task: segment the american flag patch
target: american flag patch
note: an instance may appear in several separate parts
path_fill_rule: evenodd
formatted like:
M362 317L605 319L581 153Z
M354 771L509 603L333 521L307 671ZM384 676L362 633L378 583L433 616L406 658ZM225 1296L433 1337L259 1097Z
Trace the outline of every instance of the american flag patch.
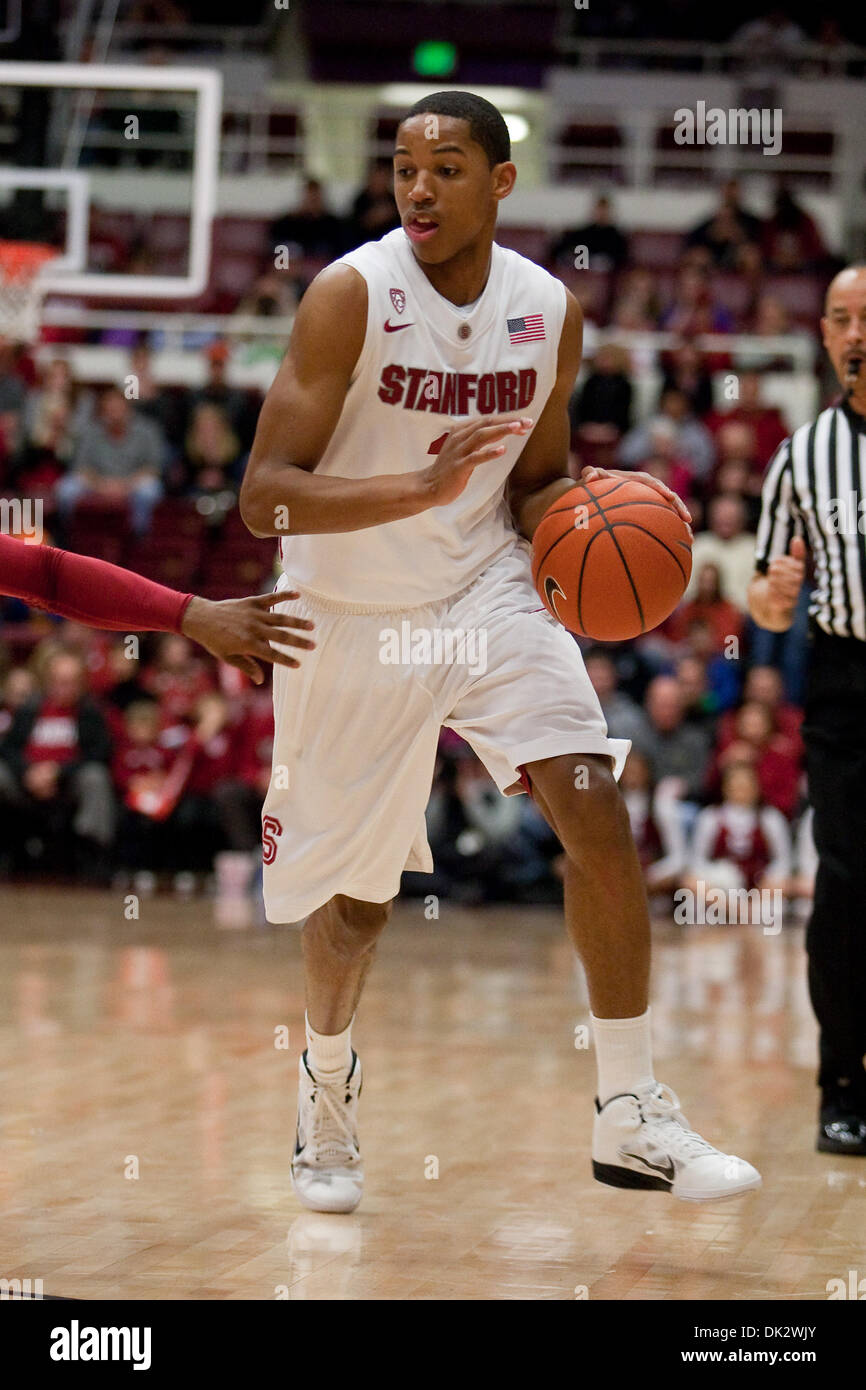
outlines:
M542 314L532 314L507 320L510 343L515 344L546 339Z

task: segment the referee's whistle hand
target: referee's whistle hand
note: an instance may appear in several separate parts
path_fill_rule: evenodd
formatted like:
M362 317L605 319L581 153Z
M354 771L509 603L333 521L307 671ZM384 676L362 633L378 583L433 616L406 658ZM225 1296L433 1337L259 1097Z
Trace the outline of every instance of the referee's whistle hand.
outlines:
M796 603L806 573L806 546L802 537L794 536L790 542L788 554L772 560L768 567L768 595L772 604L787 607Z

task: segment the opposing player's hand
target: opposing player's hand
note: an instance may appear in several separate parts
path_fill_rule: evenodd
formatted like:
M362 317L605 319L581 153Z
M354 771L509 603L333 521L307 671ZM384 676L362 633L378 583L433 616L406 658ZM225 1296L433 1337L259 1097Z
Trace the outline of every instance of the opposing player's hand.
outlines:
M419 478L426 507L440 506L451 502L463 492L475 468L485 462L500 458L505 452L506 446L503 441L509 436L529 434L534 422L531 418L511 415L494 415L475 419L450 431L433 464L421 471Z
M658 479L645 472L637 472L630 470L609 470L593 466L587 466L581 470L580 481L586 483L603 478L612 478L640 482L656 491L669 502L688 527L690 536L692 535L690 525L691 515L682 500L670 489Z
M790 542L788 554L774 559L769 563L767 571L767 594L772 606L783 612L789 610L795 605L805 578L806 568L806 546L802 537L794 536Z
M282 645L308 649L315 647L314 643L291 629L311 630L315 624L308 620L270 612L274 605L299 596L296 591L284 591L240 599L214 602L195 596L187 607L182 624L182 632L201 645L217 658L240 669L257 684L263 683L264 675L259 661L297 668L301 663L289 655L274 650L269 642L274 641Z

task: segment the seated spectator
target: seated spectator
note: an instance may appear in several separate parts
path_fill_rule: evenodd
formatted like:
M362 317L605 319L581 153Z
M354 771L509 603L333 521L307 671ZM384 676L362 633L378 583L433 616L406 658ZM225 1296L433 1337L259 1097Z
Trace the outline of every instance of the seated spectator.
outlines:
M124 714L131 705L152 699L142 683L141 674L142 668L140 658L124 637L111 643L106 653L100 702L114 742L122 736Z
M129 507L132 526L138 536L147 533L154 507L163 495L162 473L166 452L166 440L156 425L137 414L121 390L110 386L102 394L96 421L83 430L76 451L72 471L57 483L56 495L61 518L67 523L81 498L98 498Z
M185 442L183 461L187 476L189 493L196 497L227 494L226 506L231 506L237 494L244 456L237 438L222 407L202 402L194 411Z
M618 271L628 259L628 239L620 229L614 225L610 198L604 195L596 197L589 223L563 232L550 248L548 259L553 264L573 265L577 247L587 247L588 269L603 272Z
M825 267L828 256L826 247L814 219L797 204L789 187L782 181L776 191L773 215L764 223L762 234L762 250L766 268L770 273L819 272Z
M703 657L689 653L677 659L674 672L683 700L684 722L700 729L712 743L715 737L719 713L719 701L709 679L708 664Z
M245 450L250 447L256 423L251 420L248 399L243 391L230 385L227 378L227 369L231 354L228 344L219 340L206 349L207 377L203 386L191 392L188 401L186 425L187 431L198 405L209 404L220 406Z
M76 439L82 429L91 419L92 403L90 395L79 388L74 381L69 363L65 358L55 358L47 365L41 383L28 393L24 406L23 435L25 444L34 449L49 449L64 463L71 459ZM61 427L58 438L58 421Z
M591 370L582 387L572 399L570 414L573 428L586 424L612 424L621 435L629 429L633 391L629 373L628 351L612 343L600 345L595 354Z
M679 273L672 302L663 313L659 325L663 330L689 337L712 333L728 333L734 330L734 322L729 311L714 301L710 278L694 266L686 266Z
M698 577L702 565L708 562L716 565L721 579L721 592L745 614L748 608L747 592L754 570L755 535L745 530L746 512L742 499L735 496L722 495L711 499L708 512L709 529L695 536L692 551L693 560L692 574L684 596L689 599L696 597Z
M129 372L134 378L136 394L133 398L134 409L142 416L153 421L165 438L175 447L179 447L183 434L183 396L169 391L154 377L152 352L149 347L140 344L131 351Z
M784 6L775 6L756 18L748 20L735 30L729 41L732 48L740 52L742 67L789 71L792 62L807 41L807 36L799 24L792 20Z
M685 461L674 457L676 446L676 434L674 429L658 419L654 424L652 437L653 449L641 462L640 469L658 480L673 491L686 503L690 502L693 481L691 471Z
M711 216L697 225L686 237L686 247L704 247L708 249L716 266L721 269L732 270L739 269L743 250L746 245L759 243L761 228L761 220L741 205L739 182L735 179L729 179L721 187L718 207Z
M804 747L801 732L803 709L786 701L782 674L775 666L755 665L746 674L743 690L743 701L762 705L770 714L775 745L800 764L804 755ZM736 737L736 714L729 710L719 723L718 738L718 748L725 749Z
M48 660L44 690L18 707L0 748L0 817L3 823L2 843L24 845L30 838L43 840L46 864L76 863L81 876L104 881L108 870L108 850L114 837L115 806L108 766L112 748L107 726L96 704L85 694L84 663L76 653L58 650Z
M141 682L145 690L158 700L166 726L177 726L191 716L199 697L214 690L214 682L210 667L197 654L191 642L181 634L164 634L158 642L155 660L147 664L141 676Z
M727 711L737 704L741 693L740 660L724 654L715 654L713 630L704 618L693 617L687 627L685 645L687 652L704 663L708 688L711 693L714 707L719 712Z
M668 782L662 790L684 800L697 801L703 792L710 757L711 741L706 732L686 722L683 692L673 676L659 675L649 683L645 704L650 727L648 734L638 739L640 750L648 757L656 786Z
M628 739L634 742L644 739L649 734L649 724L646 715L639 705L618 687L619 679L616 666L610 655L601 648L590 648L584 655L585 669L601 706L607 724L608 734L611 738Z
M349 218L345 249L349 250L372 240L379 240L382 236L402 225L393 192L393 170L391 160L380 159L372 162L369 168L366 183L353 200Z
M189 771L179 800L169 822L173 843L169 853L170 865L176 873L186 871L207 873L212 867L217 850L242 848L230 843L226 832L236 821L246 798L241 773L242 736L237 726L233 725L230 706L222 693L211 691L201 696L195 705L193 732L182 753L189 758Z
M649 760L637 748L631 748L620 778L620 786L629 816L630 826L648 891L655 893L671 891L680 878L686 864L687 848L675 795L660 793L655 785Z
M163 870L166 861L168 840L173 831L166 823L175 802L169 778L172 765L177 763L178 753L168 747L161 735L161 718L158 702L151 697L146 696L130 703L123 714L112 761L112 780L121 805L115 853L118 866L133 874L136 888L145 890L153 884L155 875Z
M789 335L792 331L788 310L779 298L769 293L764 293L759 298L756 305L754 319L749 332L757 336L780 337ZM770 367L762 363L760 369L769 371ZM772 359L773 363L778 359Z
M428 890L467 905L498 901L509 895L509 877L514 861L513 843L521 820L520 796L502 797L480 762L468 748L455 758L440 758L426 815L428 838L436 865L434 877L423 876Z
M692 415L689 399L685 392L675 387L669 387L662 392L657 414L631 431L621 443L619 457L626 466L641 467L640 460L650 453L669 453L666 443L658 443L658 424L665 426L665 437L672 442L672 455L685 466L690 478L702 480L708 477L715 463L715 452L711 435L701 422Z
M747 762L733 762L727 768L722 779L721 804L704 808L698 815L694 829L691 854L691 871L684 879L684 885L697 893L699 880L704 882L707 891L758 890L785 892L791 878L792 852L790 827L782 814L764 802L754 767Z
M345 222L327 209L321 181L315 178L306 178L300 200L295 209L280 216L271 224L270 235L275 246L286 245L291 253L311 258L329 261L344 253L346 237Z
M735 737L723 747L717 742L707 775L706 790L710 798L717 797L725 769L733 763L749 762L754 768L759 782L762 799L789 819L795 814L800 798L801 761L793 754L789 741L774 732L772 715L764 705L749 700L735 712Z
M12 724L15 713L23 705L35 697L38 687L34 675L27 667L19 666L10 669L4 677L0 697L0 742L4 738Z
M257 278L248 292L241 298L233 314L238 317L288 318L293 316L300 298L301 287L298 280L290 270L278 270L270 265ZM244 341L249 340L245 334Z
M612 325L624 330L652 332L657 328L661 308L656 278L650 270L636 267L627 273L624 284L618 289L612 312Z
M745 620L744 614L739 608L724 597L719 566L711 561L702 561L699 566L693 563L695 578L694 597L683 601L663 626L666 635L675 643L685 642L696 619L708 623L712 635L711 652L713 656L724 655L726 649L731 650L729 638L733 637L739 641L742 636Z
M685 395L689 403L691 416L702 419L711 408L713 399L712 377L702 352L692 342L683 342L670 353L662 356L663 373L662 396L672 390L677 390Z
M743 421L732 421L725 422L716 436L716 444L718 455L716 466L711 476L709 491L714 494L725 494L739 497L744 506L746 531L755 531L760 518L760 497L764 471L757 461L757 445L754 431L751 425Z
M790 430L781 412L777 407L764 404L762 398L763 377L761 372L751 369L741 369L738 374L738 399L729 407L711 410L704 418L704 424L713 436L717 437L724 425L734 423L748 425L754 433L754 451L751 461L755 469L762 474L779 445L790 434Z

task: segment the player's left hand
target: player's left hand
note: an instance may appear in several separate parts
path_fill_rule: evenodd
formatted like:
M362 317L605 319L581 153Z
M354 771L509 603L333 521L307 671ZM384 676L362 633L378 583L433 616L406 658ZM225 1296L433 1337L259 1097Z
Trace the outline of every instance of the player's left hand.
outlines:
M586 483L605 478L613 478L639 482L654 489L668 501L689 528L689 535L692 536L690 525L691 515L682 500L670 489L658 479L645 472L637 472L630 470L610 470L588 465L581 470L580 481Z
M262 684L264 677L259 661L297 668L301 663L288 654L275 650L271 642L307 649L314 648L316 644L291 629L312 629L314 624L309 620L270 612L274 605L299 596L296 592L285 590L264 595L216 602L194 597L188 605L182 623L182 632L219 659L240 669L256 684Z

